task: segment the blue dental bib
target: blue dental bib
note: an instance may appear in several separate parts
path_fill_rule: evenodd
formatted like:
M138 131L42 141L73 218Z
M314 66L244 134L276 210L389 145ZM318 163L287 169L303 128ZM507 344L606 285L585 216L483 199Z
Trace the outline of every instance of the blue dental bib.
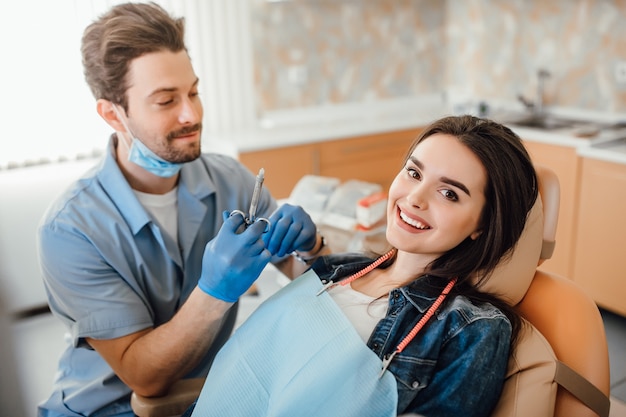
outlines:
M316 295L323 286L314 271L309 271L283 288L263 303L233 335L216 357L191 417L262 417L318 417L322 416L361 417L396 417L397 401L397 388L394 376L388 370L380 377L382 362L364 343L338 306L326 292Z

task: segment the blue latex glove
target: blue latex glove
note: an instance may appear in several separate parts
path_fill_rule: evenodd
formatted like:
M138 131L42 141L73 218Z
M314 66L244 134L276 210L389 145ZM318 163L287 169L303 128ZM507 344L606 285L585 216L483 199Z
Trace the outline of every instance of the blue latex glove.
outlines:
M214 297L227 302L236 302L239 298L252 284L256 280L271 258L270 252L265 249L265 244L262 238L267 223L259 221L252 224L240 233L237 232L244 223L243 217L238 215L229 217L228 212L223 212L224 223L215 238L206 245L203 257L202 272L198 285L202 291Z
M263 236L267 248L272 255L282 257L295 251L301 251L306 252L313 249L317 240L317 228L311 218L301 207L288 204L283 204L270 216L271 227L267 234Z

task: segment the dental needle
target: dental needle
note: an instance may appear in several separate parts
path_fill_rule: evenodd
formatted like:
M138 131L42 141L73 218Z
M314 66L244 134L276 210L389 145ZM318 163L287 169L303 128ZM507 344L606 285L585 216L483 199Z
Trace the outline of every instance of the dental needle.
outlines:
M256 214L258 203L260 199L261 191L264 180L264 168L261 168L256 178L256 181L251 201L249 212L249 222L252 223L256 220Z

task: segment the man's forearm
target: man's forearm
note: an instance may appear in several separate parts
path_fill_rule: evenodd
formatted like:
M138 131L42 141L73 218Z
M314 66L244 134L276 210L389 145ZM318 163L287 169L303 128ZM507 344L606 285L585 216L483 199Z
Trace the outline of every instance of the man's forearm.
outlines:
M121 379L134 391L143 396L156 396L165 394L173 382L179 380L196 366L207 353L221 328L224 318L232 304L213 298L196 288L182 307L170 321L154 329L148 329L119 339L107 340L97 340L89 339L88 341L105 359Z

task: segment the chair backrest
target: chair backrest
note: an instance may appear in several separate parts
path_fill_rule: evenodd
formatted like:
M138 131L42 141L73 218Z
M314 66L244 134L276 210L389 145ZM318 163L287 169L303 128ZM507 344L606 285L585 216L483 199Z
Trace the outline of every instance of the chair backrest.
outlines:
M500 266L485 288L506 298L524 318L525 326L520 336L520 340L510 358L507 378L500 401L492 417L532 416L537 417L608 416L610 387L608 349L602 320L598 309L593 301L582 289L569 279L537 270L537 266L550 257L554 248L559 206L559 183L555 173L545 167L537 166L540 190L540 197L529 215L526 228L511 259Z
M569 279L541 271L537 271L532 284L523 300L517 306L518 311L547 339L557 359L554 379L558 384L554 416L559 417L580 417L593 416L608 417L610 405L610 378L608 350L602 319L596 304L580 287Z

